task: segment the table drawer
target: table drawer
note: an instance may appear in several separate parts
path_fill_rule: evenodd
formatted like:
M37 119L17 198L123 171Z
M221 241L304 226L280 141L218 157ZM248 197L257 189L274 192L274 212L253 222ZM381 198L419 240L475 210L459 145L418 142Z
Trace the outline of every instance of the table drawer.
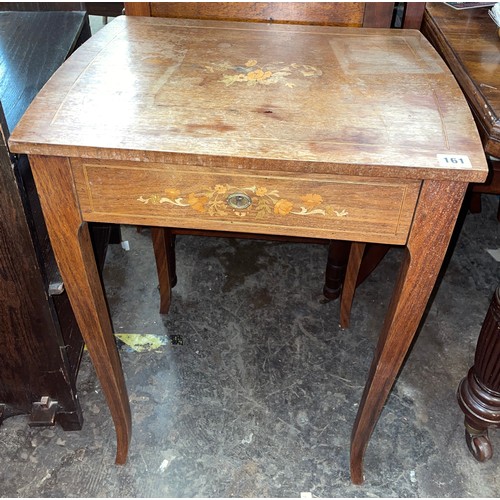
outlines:
M332 238L404 244L409 230L420 187L420 181L314 174L280 173L273 172L228 170L193 166L183 166L134 162L118 162L72 159L72 164L81 210L85 220L217 230Z

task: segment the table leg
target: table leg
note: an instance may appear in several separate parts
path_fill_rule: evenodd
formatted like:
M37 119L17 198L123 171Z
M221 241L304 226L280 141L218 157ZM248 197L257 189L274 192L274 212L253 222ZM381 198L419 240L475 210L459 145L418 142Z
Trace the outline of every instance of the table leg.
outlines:
M421 191L408 241L404 258L374 356L354 426L351 438L351 478L354 484L363 483L363 458L371 434L417 330L443 261L467 185L463 183L457 183L441 181L424 181Z
M31 156L30 160L48 231L61 275L83 337L85 341L113 419L117 437L116 463L121 464L126 461L131 434L131 416L126 386L119 356L114 339L110 317L94 257L87 224L83 221L75 194L71 169L68 158Z

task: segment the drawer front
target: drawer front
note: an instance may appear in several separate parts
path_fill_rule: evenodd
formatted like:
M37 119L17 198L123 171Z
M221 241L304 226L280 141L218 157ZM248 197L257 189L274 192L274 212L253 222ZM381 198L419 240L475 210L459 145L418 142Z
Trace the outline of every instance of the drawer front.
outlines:
M116 162L73 159L72 164L81 210L85 220L160 226L326 238L404 244L407 237L420 187L420 181L340 176L319 174L269 173L171 165L133 162Z

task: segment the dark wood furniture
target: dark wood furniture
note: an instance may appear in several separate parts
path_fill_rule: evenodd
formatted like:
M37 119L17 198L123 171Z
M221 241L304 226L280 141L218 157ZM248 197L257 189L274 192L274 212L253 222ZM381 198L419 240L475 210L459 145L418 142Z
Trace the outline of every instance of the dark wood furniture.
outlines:
M363 482L363 457L371 434L414 337L443 260L468 183L486 179L487 167L479 135L462 92L443 61L418 31L245 23L120 16L96 34L60 68L34 101L8 141L13 151L29 154L49 233L64 282L113 418L117 435L117 463L125 463L131 436L131 413L122 369L88 233L88 222L107 222L261 234L323 238L352 241L355 248L367 241L405 246L405 255L363 394L351 439L351 477L354 483Z
M12 155L6 145L8 136L40 89L76 46L84 42L89 36L87 17L84 12L0 12L0 73L0 99L5 115L2 121L0 147L0 387L0 420L14 414L31 413L31 425L50 425L57 421L67 430L80 429L82 424L82 413L76 393L75 382L83 346L83 341L54 259L27 157ZM96 228L99 263L103 261L108 228Z
M467 376L460 383L457 394L459 404L465 415L465 433L467 445L475 458L482 462L490 459L493 453L493 448L488 433L488 428L500 428L500 286L494 294L479 336L475 354L475 361Z
M480 199L481 193L500 195L500 46L497 26L493 22L488 14L489 7L462 10L458 11L442 3L427 3L421 30L447 63L462 89L471 108L479 130L489 165L489 175L485 184L472 184L471 212L480 211ZM500 222L500 204L499 204L498 218Z
M143 16L250 22L294 23L316 25L355 27L389 28L396 23L402 28L419 29L425 4L419 2L399 4L399 8L395 9L396 4L388 2L375 2L371 3L355 2L336 3L264 2L257 3L217 2L208 3L200 2L146 2L140 3L126 2L126 15L143 15ZM242 233L205 231L174 228L163 229L152 227L152 237L158 273L160 294L160 313L167 314L171 300L171 290L177 282L175 262L175 237L180 234L208 236L282 240L306 243L329 244L329 248L323 293L327 299L333 300L339 297L342 290L350 248L350 242L294 237L282 237L266 235L250 235ZM382 257L374 263L373 256L386 246L378 245L368 245L368 251L361 272L360 283ZM341 320L342 327L349 323L350 307L355 290L351 289L344 297Z
M86 14L107 17L115 17L123 14L124 2L0 2L0 11L82 11L88 12Z

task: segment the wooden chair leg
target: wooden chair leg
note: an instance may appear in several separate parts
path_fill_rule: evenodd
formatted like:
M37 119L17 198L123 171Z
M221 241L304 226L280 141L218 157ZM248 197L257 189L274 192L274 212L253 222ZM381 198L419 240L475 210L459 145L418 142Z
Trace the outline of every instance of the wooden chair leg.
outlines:
M358 274L356 283L356 287L358 286L366 280L379 264L390 249L390 245L380 244L367 244L366 247L361 265L360 266Z
M358 275L366 245L365 243L353 242L351 246L348 263L341 295L340 316L340 326L343 328L348 328L350 320L350 314L355 291L357 284Z
M323 295L329 300L336 300L341 294L346 268L348 262L351 243L348 241L332 240L329 245L328 258L325 275L325 281L323 289Z
M482 208L481 197L481 193L479 192L473 192L470 198L469 209L472 214L481 213Z
M172 233L171 229L158 227L152 227L151 231L159 284L160 296L160 314L168 314L171 301L171 288L176 285L175 262L175 237Z

